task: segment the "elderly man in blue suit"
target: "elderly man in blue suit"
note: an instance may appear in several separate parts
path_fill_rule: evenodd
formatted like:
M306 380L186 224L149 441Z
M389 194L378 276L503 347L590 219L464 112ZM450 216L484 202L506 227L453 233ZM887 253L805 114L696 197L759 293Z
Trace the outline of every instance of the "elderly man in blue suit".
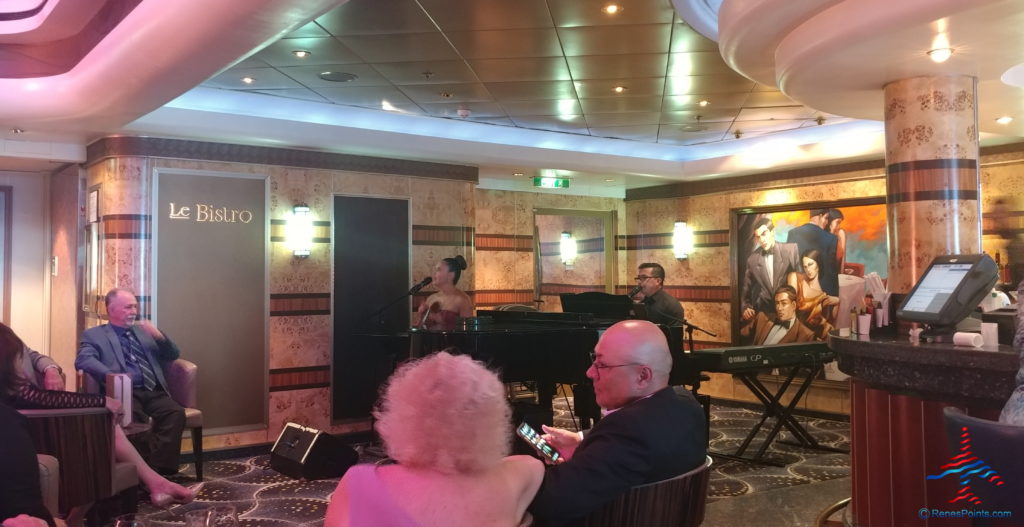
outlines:
M138 301L132 292L122 289L112 289L105 297L109 323L86 330L82 336L75 366L89 374L104 386L107 373L128 373L133 380L132 411L136 421L145 421L148 417L153 419L152 449L147 461L158 472L166 475L178 472L181 438L185 423L184 409L169 396L162 364L177 359L180 353L175 344L149 321L136 321L138 313Z

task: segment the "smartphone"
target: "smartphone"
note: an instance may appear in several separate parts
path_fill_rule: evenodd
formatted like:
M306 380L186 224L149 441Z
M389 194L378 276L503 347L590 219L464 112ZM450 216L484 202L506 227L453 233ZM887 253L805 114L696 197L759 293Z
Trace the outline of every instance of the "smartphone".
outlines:
M561 462L561 455L550 445L527 423L523 422L517 427L516 431L517 435L532 445L537 452L545 459L554 464Z

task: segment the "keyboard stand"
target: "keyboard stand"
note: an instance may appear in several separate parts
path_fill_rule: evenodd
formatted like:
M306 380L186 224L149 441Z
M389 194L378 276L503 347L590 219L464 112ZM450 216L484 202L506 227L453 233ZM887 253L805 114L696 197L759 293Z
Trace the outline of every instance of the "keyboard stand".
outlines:
M793 417L792 413L810 386L811 382L823 369L822 363L808 366L792 366L786 378L773 395L757 377L759 369L732 373L751 391L764 407L761 419L751 430L734 454L711 453L715 456L732 460L777 466L785 466L785 464L764 458L767 450L778 434L783 426L793 435L798 446L833 452L848 453L848 451L822 445ZM769 417L776 417L775 422L755 455L743 456L753 440ZM802 369L807 373L798 379L797 391L789 403L783 407L781 399L793 384Z

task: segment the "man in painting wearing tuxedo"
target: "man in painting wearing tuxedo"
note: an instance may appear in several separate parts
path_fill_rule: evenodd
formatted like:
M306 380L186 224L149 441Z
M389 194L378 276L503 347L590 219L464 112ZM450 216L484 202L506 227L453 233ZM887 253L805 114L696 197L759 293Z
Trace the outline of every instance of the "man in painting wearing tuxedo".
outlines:
M768 315L775 312L775 303L774 296L777 289L786 283L786 278L790 272L796 272L800 270L797 244L779 243L775 240L774 224L769 216L762 216L755 221L753 235L759 246L747 258L741 293L741 317L745 324L749 324L759 312Z

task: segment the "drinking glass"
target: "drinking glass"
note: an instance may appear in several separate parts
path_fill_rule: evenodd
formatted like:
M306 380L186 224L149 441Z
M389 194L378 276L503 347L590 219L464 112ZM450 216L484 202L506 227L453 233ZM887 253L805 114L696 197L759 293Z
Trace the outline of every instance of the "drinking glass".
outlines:
M184 513L185 523L186 527L207 527L211 510L207 508L202 509L192 510Z
M239 522L235 506L231 505L219 505L210 509L209 516L206 527L238 527Z
M132 513L130 514L126 514L116 517L114 524L114 527L146 527L146 524L141 515Z

